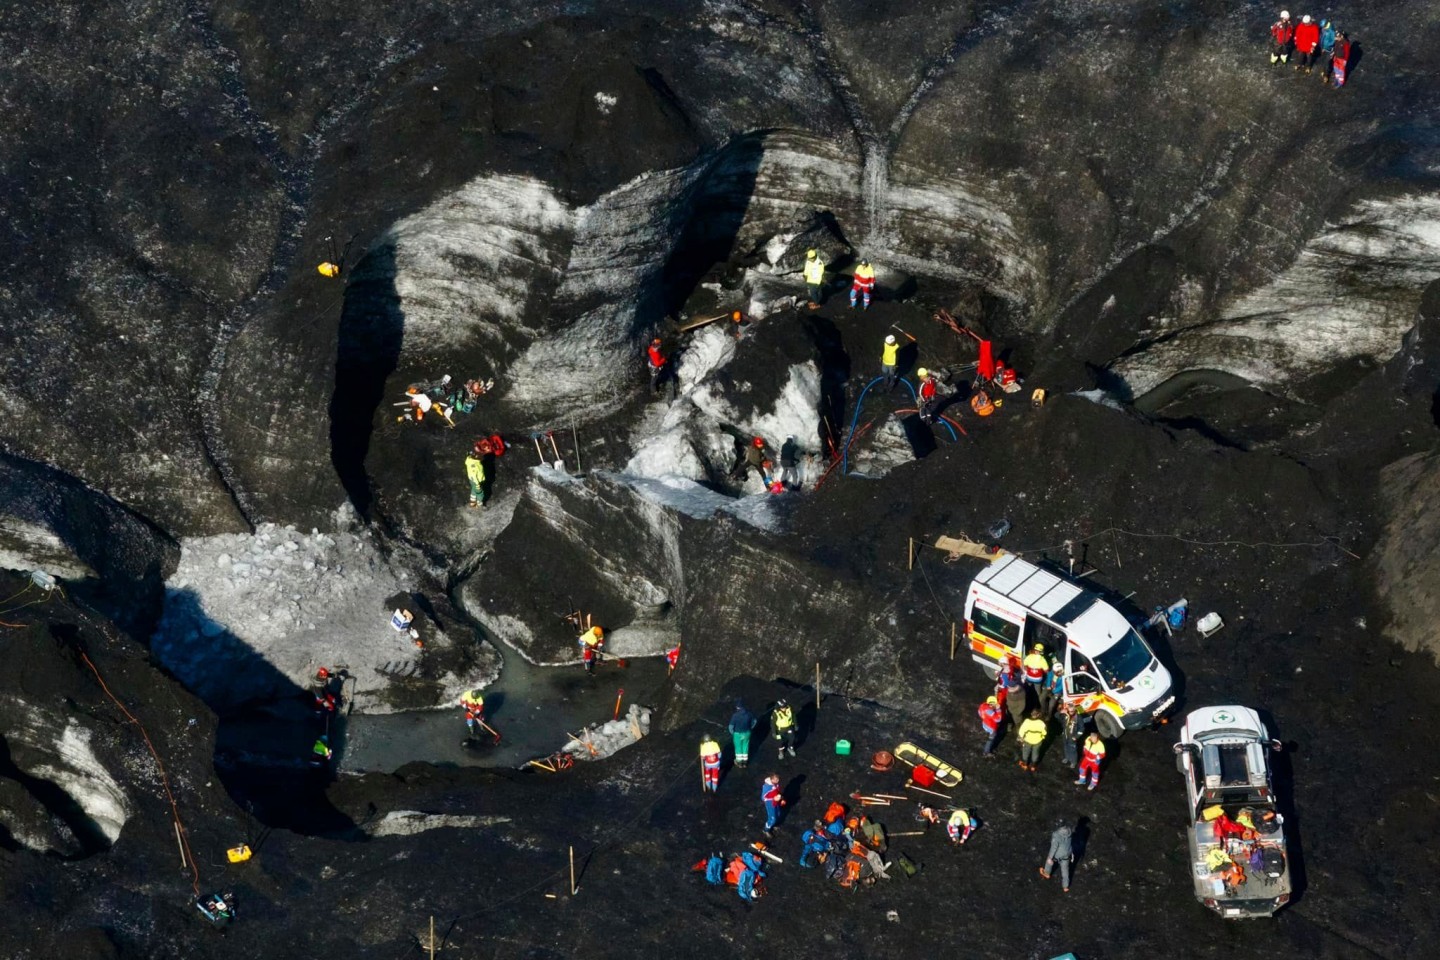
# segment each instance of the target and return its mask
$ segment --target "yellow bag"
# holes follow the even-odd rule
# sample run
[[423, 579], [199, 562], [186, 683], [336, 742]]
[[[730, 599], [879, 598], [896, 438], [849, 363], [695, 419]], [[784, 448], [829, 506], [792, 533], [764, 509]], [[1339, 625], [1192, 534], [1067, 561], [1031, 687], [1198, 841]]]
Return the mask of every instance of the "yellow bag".
[[248, 845], [242, 844], [226, 851], [228, 861], [231, 863], [241, 863], [249, 860], [252, 856], [252, 852]]
[[1202, 816], [1205, 821], [1213, 821], [1219, 818], [1223, 813], [1223, 808], [1219, 805], [1213, 805], [1202, 809]]

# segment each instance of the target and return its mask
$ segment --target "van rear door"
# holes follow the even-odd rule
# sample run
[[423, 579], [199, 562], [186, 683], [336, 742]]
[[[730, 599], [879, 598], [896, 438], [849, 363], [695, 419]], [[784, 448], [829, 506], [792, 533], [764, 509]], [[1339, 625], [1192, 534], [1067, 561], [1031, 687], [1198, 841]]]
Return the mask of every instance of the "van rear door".
[[1026, 617], [1022, 614], [1004, 609], [976, 594], [972, 594], [968, 622], [968, 637], [972, 653], [972, 658], [983, 665], [995, 666], [1004, 654], [1018, 655]]

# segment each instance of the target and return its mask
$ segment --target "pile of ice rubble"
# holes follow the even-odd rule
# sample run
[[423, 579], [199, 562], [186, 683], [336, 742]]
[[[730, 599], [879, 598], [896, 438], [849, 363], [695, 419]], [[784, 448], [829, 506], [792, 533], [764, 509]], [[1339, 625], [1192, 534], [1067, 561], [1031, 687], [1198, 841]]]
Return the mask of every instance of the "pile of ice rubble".
[[571, 739], [561, 749], [580, 760], [596, 760], [605, 758], [637, 742], [650, 732], [651, 709], [633, 703], [623, 718], [584, 728], [579, 734], [577, 739]]
[[[228, 534], [182, 540], [180, 562], [168, 583], [163, 617], [152, 639], [152, 649], [160, 661], [213, 708], [225, 709], [250, 701], [292, 694], [305, 687], [319, 666], [346, 669], [359, 680], [353, 701], [355, 711], [389, 712], [379, 695], [388, 678], [414, 675], [420, 651], [410, 637], [391, 628], [388, 599], [413, 589], [417, 575], [396, 559], [381, 552], [370, 531], [354, 522], [353, 513], [339, 512], [334, 533], [301, 533], [292, 526], [259, 525], [253, 534]], [[417, 622], [428, 651], [450, 642], [444, 633], [417, 609]], [[441, 702], [449, 703], [478, 678], [445, 676]]]

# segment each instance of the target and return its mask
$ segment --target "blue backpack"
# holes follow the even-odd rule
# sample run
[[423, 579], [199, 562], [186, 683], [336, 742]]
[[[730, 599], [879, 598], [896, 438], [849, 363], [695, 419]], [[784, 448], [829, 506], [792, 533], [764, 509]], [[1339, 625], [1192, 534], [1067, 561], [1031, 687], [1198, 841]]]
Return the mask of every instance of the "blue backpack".
[[738, 884], [737, 891], [740, 898], [748, 901], [753, 898], [754, 884], [757, 876], [754, 870], [747, 869], [741, 875]]
[[718, 854], [712, 854], [706, 862], [705, 871], [705, 878], [707, 882], [713, 885], [722, 885], [724, 878], [724, 869], [725, 863], [723, 858]]

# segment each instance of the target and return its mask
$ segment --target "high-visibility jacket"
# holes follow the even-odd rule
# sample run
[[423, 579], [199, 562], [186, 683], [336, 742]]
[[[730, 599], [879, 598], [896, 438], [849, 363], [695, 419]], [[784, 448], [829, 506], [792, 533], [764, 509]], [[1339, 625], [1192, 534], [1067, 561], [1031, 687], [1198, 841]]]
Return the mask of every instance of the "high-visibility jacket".
[[1025, 743], [1033, 746], [1042, 744], [1048, 734], [1048, 727], [1044, 720], [1031, 718], [1022, 722], [1018, 730], [1018, 737]]
[[322, 740], [317, 740], [312, 749], [315, 755], [327, 758], [331, 756], [331, 751], [327, 744]]
[[865, 266], [857, 266], [854, 272], [853, 279], [853, 289], [863, 292], [869, 292], [873, 290], [875, 279], [875, 273], [873, 267]]
[[1097, 764], [1104, 759], [1106, 752], [1106, 748], [1104, 742], [1098, 738], [1092, 739], [1088, 738], [1082, 743], [1083, 760], [1087, 762]]
[[584, 647], [594, 647], [603, 643], [601, 628], [597, 627], [593, 627], [581, 635], [579, 639], [580, 645]]
[[1025, 678], [1028, 682], [1035, 683], [1041, 682], [1049, 671], [1050, 665], [1046, 657], [1041, 653], [1033, 651], [1024, 658], [1023, 665]]
[[896, 366], [899, 347], [898, 343], [885, 343], [882, 350], [882, 365], [891, 367]]
[[465, 468], [467, 477], [470, 482], [478, 486], [485, 481], [485, 473], [481, 457], [470, 455], [465, 458]]
[[1004, 709], [998, 704], [991, 704], [987, 702], [979, 706], [978, 713], [984, 728], [988, 733], [993, 733], [999, 726], [1003, 719]]
[[662, 368], [666, 364], [666, 359], [657, 346], [651, 346], [647, 349], [648, 365], [656, 369]]
[[1320, 41], [1321, 34], [1319, 25], [1313, 22], [1309, 23], [1302, 22], [1294, 28], [1293, 38], [1297, 49], [1300, 53], [1307, 54], [1312, 53]]
[[699, 750], [701, 758], [705, 761], [706, 765], [718, 765], [720, 760], [721, 749], [718, 743], [713, 739], [707, 739], [700, 744]]
[[794, 718], [793, 709], [788, 706], [774, 710], [774, 724], [777, 731], [791, 728], [794, 724]]
[[922, 401], [928, 401], [934, 399], [936, 392], [936, 385], [933, 378], [927, 378], [921, 382], [919, 394]]
[[1275, 43], [1281, 46], [1288, 44], [1293, 37], [1295, 28], [1293, 22], [1289, 20], [1280, 20], [1273, 24], [1269, 30]]
[[818, 285], [823, 282], [825, 265], [818, 256], [813, 259], [807, 259], [803, 271], [805, 282], [812, 285]]
[[471, 690], [462, 695], [460, 699], [461, 705], [469, 707], [483, 708], [483, 697], [478, 690]]
[[967, 811], [960, 809], [956, 809], [951, 815], [947, 823], [947, 829], [951, 836], [962, 833], [970, 828], [971, 824], [971, 818]]

